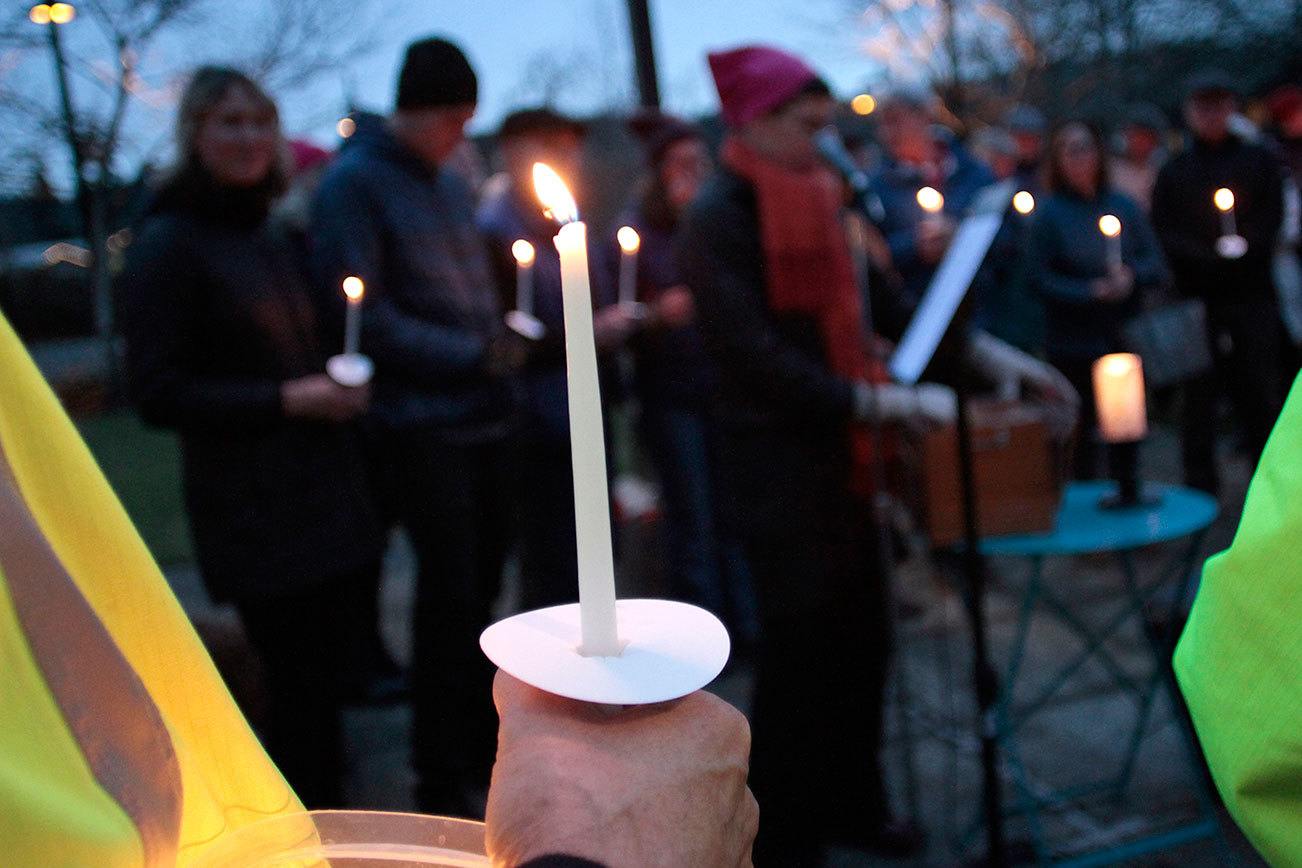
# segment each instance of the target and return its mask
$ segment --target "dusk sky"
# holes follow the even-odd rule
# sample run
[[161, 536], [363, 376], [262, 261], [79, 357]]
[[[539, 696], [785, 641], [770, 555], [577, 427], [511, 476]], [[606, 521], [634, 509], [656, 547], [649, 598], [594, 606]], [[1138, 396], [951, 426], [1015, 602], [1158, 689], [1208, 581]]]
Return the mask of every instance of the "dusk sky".
[[[479, 73], [481, 101], [472, 131], [491, 132], [506, 112], [549, 99], [561, 109], [582, 114], [633, 106], [635, 91], [625, 0], [356, 0], [338, 27], [343, 40], [370, 33], [352, 59], [316, 78], [307, 88], [271, 89], [281, 106], [287, 133], [334, 145], [334, 125], [349, 98], [362, 107], [385, 112], [391, 107], [395, 79], [406, 42], [429, 35], [446, 35], [463, 46]], [[705, 59], [706, 51], [760, 41], [787, 48], [807, 57], [842, 96], [851, 96], [875, 75], [874, 67], [855, 46], [864, 33], [855, 26], [854, 3], [844, 0], [650, 0], [662, 95], [666, 109], [692, 115], [712, 111], [718, 104]], [[155, 163], [167, 159], [178, 86], [185, 71], [203, 63], [236, 63], [268, 35], [269, 8], [264, 0], [208, 0], [195, 8], [203, 16], [182, 28], [171, 28], [140, 58], [141, 94], [130, 106], [117, 172], [130, 176], [145, 159]], [[77, 105], [104, 108], [107, 99], [102, 78], [113, 57], [91, 15], [81, 15], [63, 30]], [[0, 55], [0, 76], [53, 110], [57, 104], [49, 53], [39, 49], [16, 55]], [[70, 179], [67, 153], [58, 147], [42, 149], [49, 177], [62, 188]], [[4, 2], [18, 28], [36, 27], [26, 21], [26, 2]], [[6, 144], [11, 154], [34, 153], [17, 137]], [[9, 160], [13, 166], [28, 166], [31, 156]]]
[[[409, 0], [385, 4], [386, 20], [376, 46], [335, 81], [323, 80], [315, 100], [283, 94], [288, 126], [307, 125], [317, 134], [329, 133], [314, 117], [326, 92], [338, 95], [349, 86], [359, 103], [374, 108], [388, 108], [404, 43], [427, 34], [446, 34], [462, 45], [481, 75], [481, 110], [473, 127], [491, 130], [505, 112], [542, 98], [539, 79], [548, 77], [540, 62], [549, 56], [558, 65], [572, 64], [577, 73], [559, 89], [558, 105], [581, 113], [633, 100], [633, 79], [625, 3], [618, 0]], [[652, 0], [652, 17], [662, 93], [668, 109], [690, 113], [710, 110], [717, 102], [704, 57], [708, 50], [757, 41], [769, 42], [807, 55], [824, 71], [838, 91], [850, 94], [870, 76], [871, 66], [854, 49], [851, 5], [844, 0], [667, 0]]]

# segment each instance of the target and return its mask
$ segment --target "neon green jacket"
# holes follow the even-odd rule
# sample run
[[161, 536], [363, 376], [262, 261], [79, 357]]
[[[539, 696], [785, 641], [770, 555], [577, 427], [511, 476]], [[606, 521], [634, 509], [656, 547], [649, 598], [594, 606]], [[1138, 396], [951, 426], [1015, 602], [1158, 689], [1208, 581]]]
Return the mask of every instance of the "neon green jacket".
[[5, 320], [0, 315], [0, 863], [6, 866], [102, 866], [106, 868], [173, 868], [197, 861], [208, 844], [263, 818], [302, 812], [302, 807], [254, 737], [169, 588], [86, 447]]
[[1232, 547], [1207, 561], [1195, 605], [1174, 655], [1175, 670], [1214, 778], [1227, 807], [1250, 840], [1273, 865], [1302, 865], [1302, 378], [1298, 378], [1253, 479]]

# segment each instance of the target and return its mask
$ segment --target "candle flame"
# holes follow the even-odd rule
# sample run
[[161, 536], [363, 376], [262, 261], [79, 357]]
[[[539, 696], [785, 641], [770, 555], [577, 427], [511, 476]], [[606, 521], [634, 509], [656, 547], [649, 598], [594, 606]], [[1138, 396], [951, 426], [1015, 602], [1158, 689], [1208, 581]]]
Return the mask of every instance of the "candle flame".
[[352, 301], [359, 301], [362, 297], [364, 293], [364, 282], [359, 277], [353, 276], [347, 276], [342, 283], [342, 289], [347, 298]]
[[640, 246], [640, 237], [636, 230], [629, 226], [623, 226], [617, 232], [617, 239], [620, 246], [624, 253], [628, 254], [632, 254], [637, 252]]
[[1033, 194], [1025, 190], [1016, 193], [1012, 200], [1012, 204], [1015, 210], [1020, 214], [1025, 215], [1029, 214], [1035, 209], [1036, 203]]
[[541, 162], [533, 164], [533, 177], [536, 194], [544, 208], [544, 215], [563, 224], [578, 221], [579, 217], [576, 203], [566, 184], [552, 168]]
[[1121, 221], [1115, 215], [1109, 214], [1105, 214], [1099, 218], [1098, 225], [1100, 232], [1107, 237], [1115, 237], [1120, 234], [1122, 226]]
[[923, 210], [933, 214], [941, 211], [944, 205], [944, 197], [935, 187], [925, 186], [918, 190], [916, 197], [917, 202]]
[[1233, 193], [1230, 189], [1222, 187], [1218, 189], [1214, 192], [1213, 200], [1216, 207], [1223, 212], [1227, 212], [1233, 209], [1235, 204], [1235, 198]]
[[514, 258], [519, 266], [526, 267], [532, 264], [535, 258], [535, 248], [530, 242], [524, 239], [518, 239], [512, 244], [511, 251]]

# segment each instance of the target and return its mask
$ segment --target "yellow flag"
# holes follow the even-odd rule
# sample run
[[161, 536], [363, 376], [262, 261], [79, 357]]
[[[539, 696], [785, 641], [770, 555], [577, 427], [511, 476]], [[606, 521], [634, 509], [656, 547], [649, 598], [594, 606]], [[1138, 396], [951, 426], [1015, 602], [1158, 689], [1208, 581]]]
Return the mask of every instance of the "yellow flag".
[[6, 321], [0, 315], [0, 855], [5, 866], [164, 866], [189, 864], [219, 835], [270, 816], [304, 810], [254, 737], [167, 584], [80, 437]]

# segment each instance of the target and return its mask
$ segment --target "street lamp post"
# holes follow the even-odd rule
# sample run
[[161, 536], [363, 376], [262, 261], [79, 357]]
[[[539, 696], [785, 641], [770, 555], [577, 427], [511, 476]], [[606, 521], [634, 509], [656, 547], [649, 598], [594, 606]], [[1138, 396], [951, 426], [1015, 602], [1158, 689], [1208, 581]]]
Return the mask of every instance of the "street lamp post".
[[[76, 8], [70, 3], [41, 4], [30, 7], [29, 18], [34, 24], [45, 26], [54, 62], [65, 136], [72, 155], [74, 174], [74, 193], [87, 245], [91, 253], [91, 283], [96, 334], [104, 341], [105, 375], [110, 388], [117, 386], [117, 361], [113, 338], [113, 318], [110, 279], [108, 274], [104, 241], [106, 216], [103, 212], [102, 188], [93, 191], [86, 177], [86, 156], [82, 138], [78, 130], [60, 32], [61, 26], [70, 22], [76, 17]], [[103, 184], [102, 176], [95, 184]]]

